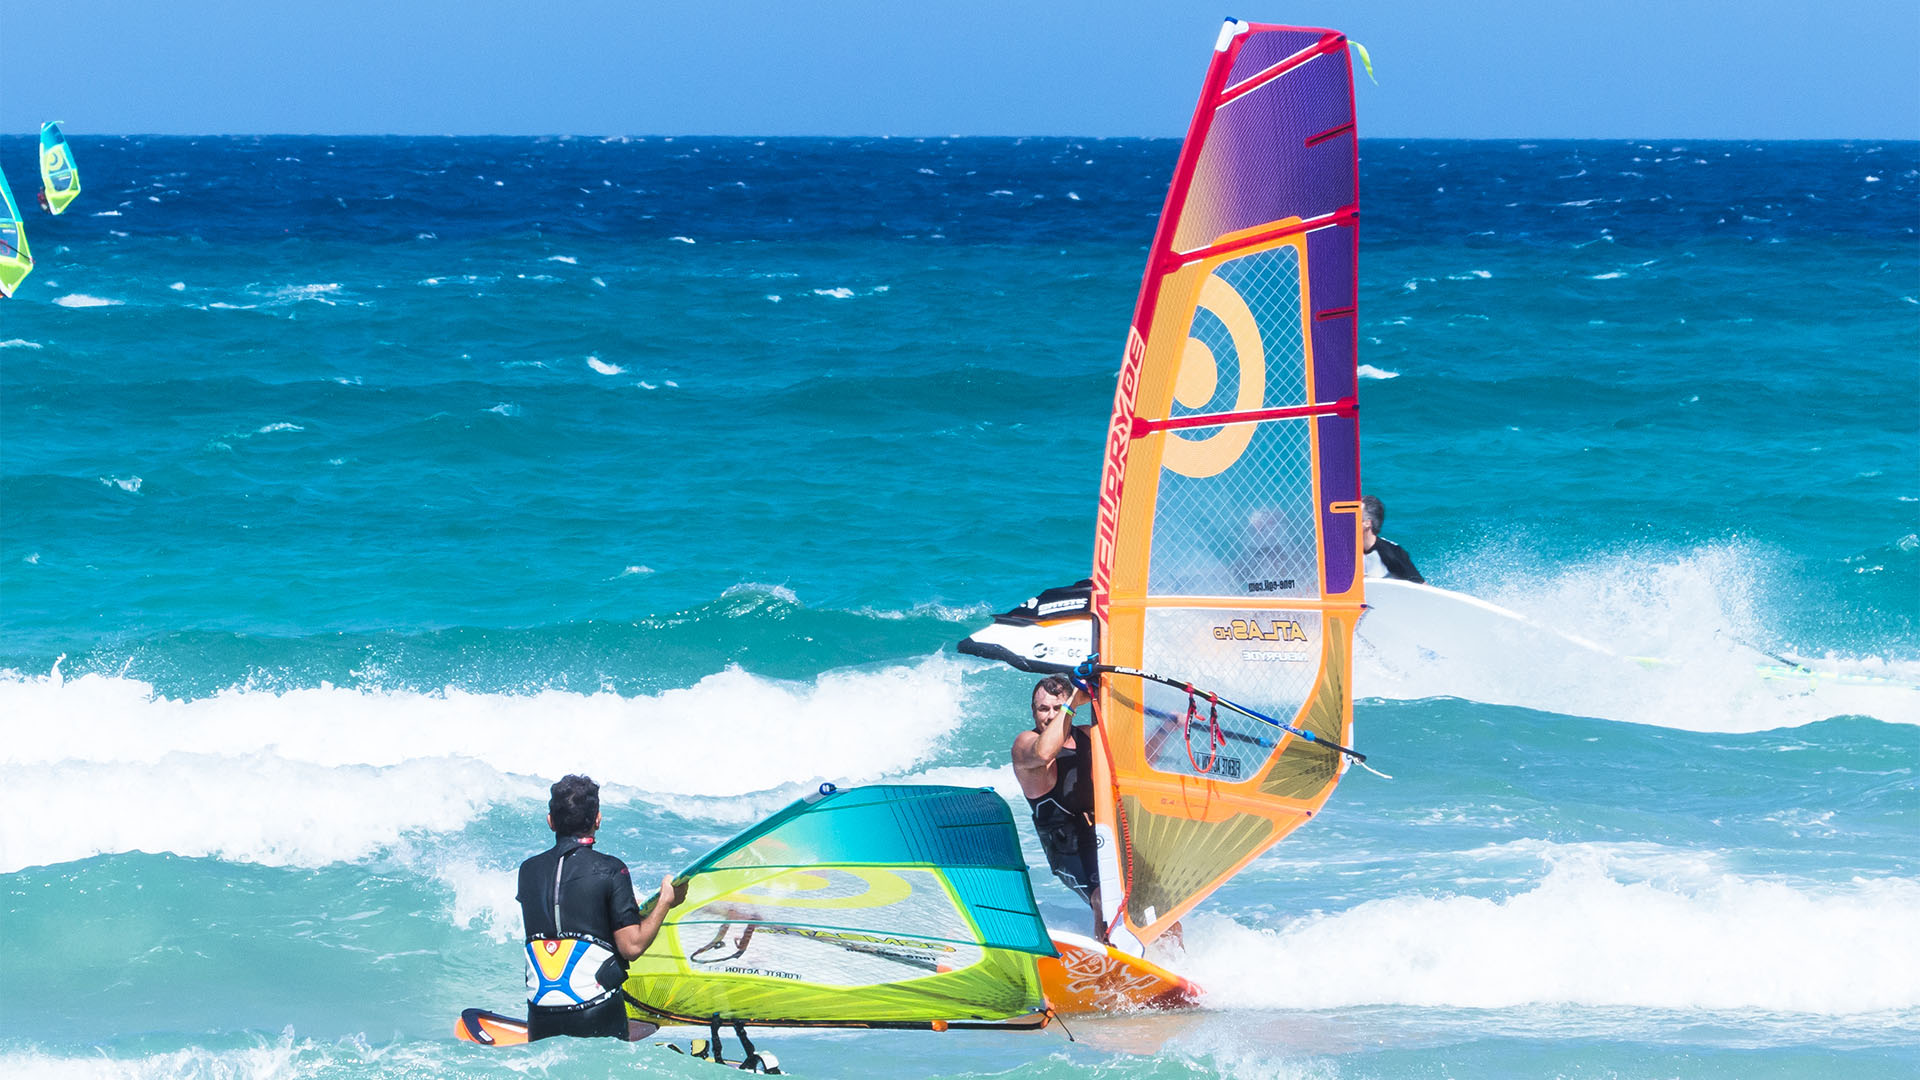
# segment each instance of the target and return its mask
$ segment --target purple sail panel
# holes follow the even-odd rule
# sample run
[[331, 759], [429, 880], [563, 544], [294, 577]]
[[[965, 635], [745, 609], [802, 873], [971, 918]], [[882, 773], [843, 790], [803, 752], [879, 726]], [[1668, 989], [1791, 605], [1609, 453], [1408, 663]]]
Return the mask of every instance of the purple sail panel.
[[1316, 44], [1330, 31], [1289, 28], [1250, 32], [1241, 47], [1226, 81], [1226, 86], [1230, 87]]
[[1335, 503], [1357, 501], [1360, 497], [1358, 423], [1354, 417], [1324, 416], [1315, 419], [1319, 470], [1321, 527], [1325, 539], [1323, 553], [1325, 572], [1322, 595], [1345, 592], [1354, 581], [1358, 515], [1333, 512], [1328, 508]]
[[1354, 156], [1350, 63], [1344, 50], [1317, 56], [1218, 108], [1197, 161], [1173, 245], [1183, 253], [1211, 245], [1221, 236], [1290, 217], [1310, 218], [1332, 212], [1357, 201], [1357, 179]]
[[1356, 279], [1357, 226], [1341, 225], [1317, 229], [1307, 234], [1309, 293], [1314, 389], [1315, 402], [1330, 402], [1357, 395]]

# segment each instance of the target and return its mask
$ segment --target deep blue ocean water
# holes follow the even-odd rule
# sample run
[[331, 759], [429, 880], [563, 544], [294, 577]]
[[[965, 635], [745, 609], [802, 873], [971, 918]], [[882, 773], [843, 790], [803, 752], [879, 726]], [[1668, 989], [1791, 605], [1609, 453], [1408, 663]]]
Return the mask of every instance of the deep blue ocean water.
[[[646, 878], [676, 867], [822, 780], [984, 783], [1018, 796], [1004, 753], [1024, 719], [1025, 678], [952, 651], [988, 614], [1088, 572], [1101, 445], [1127, 320], [1178, 143], [1167, 140], [91, 138], [73, 134], [85, 191], [65, 217], [27, 216], [38, 267], [0, 316], [0, 1070], [42, 1076], [691, 1075], [686, 1060], [589, 1043], [489, 1054], [451, 1040], [460, 1007], [512, 1009], [522, 993], [511, 868], [542, 846], [545, 785], [582, 769], [608, 785], [604, 845]], [[1396, 780], [1351, 775], [1323, 815], [1213, 897], [1166, 960], [1210, 988], [1201, 1013], [1077, 1023], [1063, 1035], [796, 1034], [764, 1038], [799, 1075], [1381, 1077], [1913, 1076], [1920, 1061], [1920, 698], [1754, 694], [1751, 669], [1693, 662], [1632, 687], [1488, 667], [1430, 698], [1357, 688], [1360, 743]], [[1911, 682], [1920, 674], [1920, 143], [1531, 142], [1362, 142], [1363, 481], [1429, 578], [1634, 656], [1672, 657], [1717, 640]], [[0, 164], [31, 205], [32, 141], [0, 139]], [[1035, 890], [1071, 926], [1072, 898], [1039, 872]]]

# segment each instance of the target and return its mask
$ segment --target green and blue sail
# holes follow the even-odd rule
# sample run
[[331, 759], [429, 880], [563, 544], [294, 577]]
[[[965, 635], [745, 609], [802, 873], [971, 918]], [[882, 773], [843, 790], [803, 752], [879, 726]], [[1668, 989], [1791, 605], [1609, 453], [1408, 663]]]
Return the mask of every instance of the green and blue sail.
[[42, 202], [53, 215], [61, 215], [80, 193], [80, 180], [71, 149], [64, 136], [59, 120], [42, 124], [40, 136], [40, 169], [42, 180]]
[[34, 266], [20, 213], [4, 173], [0, 170], [0, 198], [4, 198], [4, 217], [0, 217], [0, 297], [11, 297]]
[[1010, 810], [993, 790], [896, 784], [836, 791], [829, 784], [706, 855], [676, 879], [683, 896], [648, 952], [632, 964], [625, 986], [634, 1016], [656, 1020], [772, 1026], [947, 1027], [1038, 1018], [1044, 1008], [1036, 958], [1056, 955], [1035, 904]]

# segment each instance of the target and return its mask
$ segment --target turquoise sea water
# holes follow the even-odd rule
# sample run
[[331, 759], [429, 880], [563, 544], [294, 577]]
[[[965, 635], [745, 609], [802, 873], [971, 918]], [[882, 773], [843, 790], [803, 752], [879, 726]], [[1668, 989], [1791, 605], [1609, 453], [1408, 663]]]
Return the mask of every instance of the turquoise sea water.
[[[694, 1075], [686, 1060], [596, 1043], [485, 1053], [450, 1038], [462, 1006], [513, 1010], [522, 990], [511, 869], [540, 846], [546, 784], [582, 769], [608, 785], [603, 843], [647, 881], [818, 784], [900, 779], [992, 785], [1019, 804], [1005, 749], [1024, 725], [1025, 678], [952, 651], [988, 614], [1088, 572], [1101, 444], [1126, 322], [1177, 145], [1174, 141], [932, 140], [89, 139], [74, 137], [87, 190], [65, 217], [28, 217], [38, 268], [0, 317], [0, 1069], [42, 1076]], [[1165, 960], [1210, 989], [1202, 1012], [1073, 1023], [1073, 1035], [771, 1033], [762, 1039], [799, 1075], [1381, 1077], [1908, 1076], [1920, 1063], [1920, 706], [1912, 696], [1754, 691], [1752, 668], [1705, 661], [1694, 646], [1720, 640], [1912, 683], [1920, 661], [1920, 144], [1362, 142], [1362, 476], [1428, 577], [1619, 651], [1673, 660], [1642, 684], [1486, 667], [1428, 698], [1358, 675], [1359, 743], [1395, 780], [1350, 775], [1323, 815], [1214, 896]], [[1048, 914], [1077, 930], [1072, 898], [1037, 872]], [[32, 142], [6, 139], [0, 160], [25, 190]]]

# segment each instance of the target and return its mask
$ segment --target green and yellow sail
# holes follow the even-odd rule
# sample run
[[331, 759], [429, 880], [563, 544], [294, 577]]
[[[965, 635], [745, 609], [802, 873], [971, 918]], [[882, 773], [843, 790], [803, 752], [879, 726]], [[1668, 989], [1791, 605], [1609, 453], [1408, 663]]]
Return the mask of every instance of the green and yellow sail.
[[1043, 1011], [1037, 957], [1056, 955], [1035, 905], [1010, 811], [991, 789], [894, 785], [835, 790], [829, 784], [706, 855], [676, 880], [684, 893], [646, 954], [631, 965], [626, 985], [634, 1017], [675, 1022], [799, 1026], [938, 1028], [1007, 1021]]
[[71, 150], [61, 129], [59, 120], [42, 124], [40, 136], [40, 169], [42, 180], [41, 202], [54, 215], [62, 214], [80, 193], [80, 181]]
[[0, 297], [10, 297], [34, 266], [19, 210], [5, 177], [4, 171], [0, 171], [0, 198], [4, 198], [4, 217], [0, 219]]

